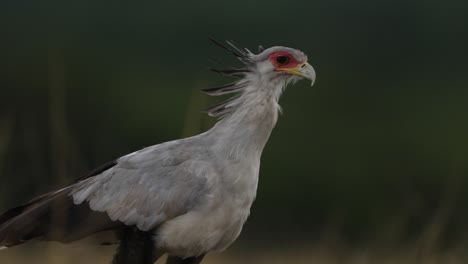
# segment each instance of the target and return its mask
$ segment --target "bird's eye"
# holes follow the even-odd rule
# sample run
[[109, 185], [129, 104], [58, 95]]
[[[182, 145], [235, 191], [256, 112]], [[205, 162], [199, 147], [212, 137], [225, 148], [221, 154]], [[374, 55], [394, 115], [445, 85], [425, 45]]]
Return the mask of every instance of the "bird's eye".
[[286, 56], [278, 56], [277, 58], [276, 56], [276, 61], [279, 65], [283, 65], [288, 63], [289, 62], [289, 58]]

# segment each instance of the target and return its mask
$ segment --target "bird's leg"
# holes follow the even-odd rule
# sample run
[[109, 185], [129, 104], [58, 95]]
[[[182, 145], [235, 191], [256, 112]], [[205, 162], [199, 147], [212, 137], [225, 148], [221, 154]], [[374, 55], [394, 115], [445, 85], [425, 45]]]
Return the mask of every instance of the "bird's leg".
[[153, 264], [160, 255], [156, 252], [154, 244], [153, 236], [152, 232], [144, 232], [139, 230], [135, 227], [128, 227], [121, 230], [120, 238], [121, 240], [116, 253], [113, 259], [112, 264]]
[[186, 258], [182, 258], [174, 256], [168, 256], [166, 263], [167, 264], [197, 264], [201, 263], [202, 259], [203, 259], [204, 255], [200, 255], [202, 256]]

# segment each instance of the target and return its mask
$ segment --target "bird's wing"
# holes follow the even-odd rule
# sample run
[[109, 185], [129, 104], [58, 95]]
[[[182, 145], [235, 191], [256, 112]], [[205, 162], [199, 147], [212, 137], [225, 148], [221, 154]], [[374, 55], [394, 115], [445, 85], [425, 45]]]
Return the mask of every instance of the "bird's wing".
[[147, 148], [120, 158], [115, 166], [110, 168], [102, 173], [79, 182], [72, 192], [75, 205], [87, 201], [92, 210], [107, 213], [112, 220], [122, 222], [128, 225], [136, 225], [140, 230], [147, 231], [152, 229], [164, 221], [183, 214], [193, 208], [207, 194], [210, 187], [208, 179], [215, 173], [212, 165], [205, 161], [199, 160], [195, 157], [203, 156], [207, 153], [198, 153], [204, 149], [197, 148], [188, 142], [175, 141]]

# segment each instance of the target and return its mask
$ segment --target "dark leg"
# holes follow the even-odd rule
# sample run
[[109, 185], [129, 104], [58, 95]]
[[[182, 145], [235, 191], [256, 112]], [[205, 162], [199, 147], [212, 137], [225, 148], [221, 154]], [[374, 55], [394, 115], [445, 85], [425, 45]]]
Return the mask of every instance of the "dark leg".
[[186, 258], [184, 259], [179, 257], [173, 256], [168, 256], [166, 263], [167, 264], [197, 264], [201, 263], [202, 259], [203, 259], [204, 255], [200, 255], [202, 256]]
[[155, 247], [152, 232], [145, 232], [141, 231], [134, 227], [129, 227], [122, 230], [120, 236], [121, 241], [116, 253], [113, 259], [112, 264], [153, 264], [155, 260], [157, 255], [155, 251]]

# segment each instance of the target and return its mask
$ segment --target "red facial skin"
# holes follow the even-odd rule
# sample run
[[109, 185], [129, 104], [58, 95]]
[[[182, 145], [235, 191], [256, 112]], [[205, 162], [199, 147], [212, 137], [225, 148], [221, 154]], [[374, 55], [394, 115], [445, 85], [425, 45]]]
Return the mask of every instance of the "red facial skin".
[[[275, 71], [280, 71], [284, 69], [286, 69], [295, 68], [299, 66], [300, 62], [295, 59], [290, 53], [284, 52], [276, 52], [269, 55], [268, 58], [272, 63], [275, 67]], [[282, 56], [287, 57], [288, 59], [288, 61], [286, 63], [282, 64], [278, 63], [276, 59]]]

